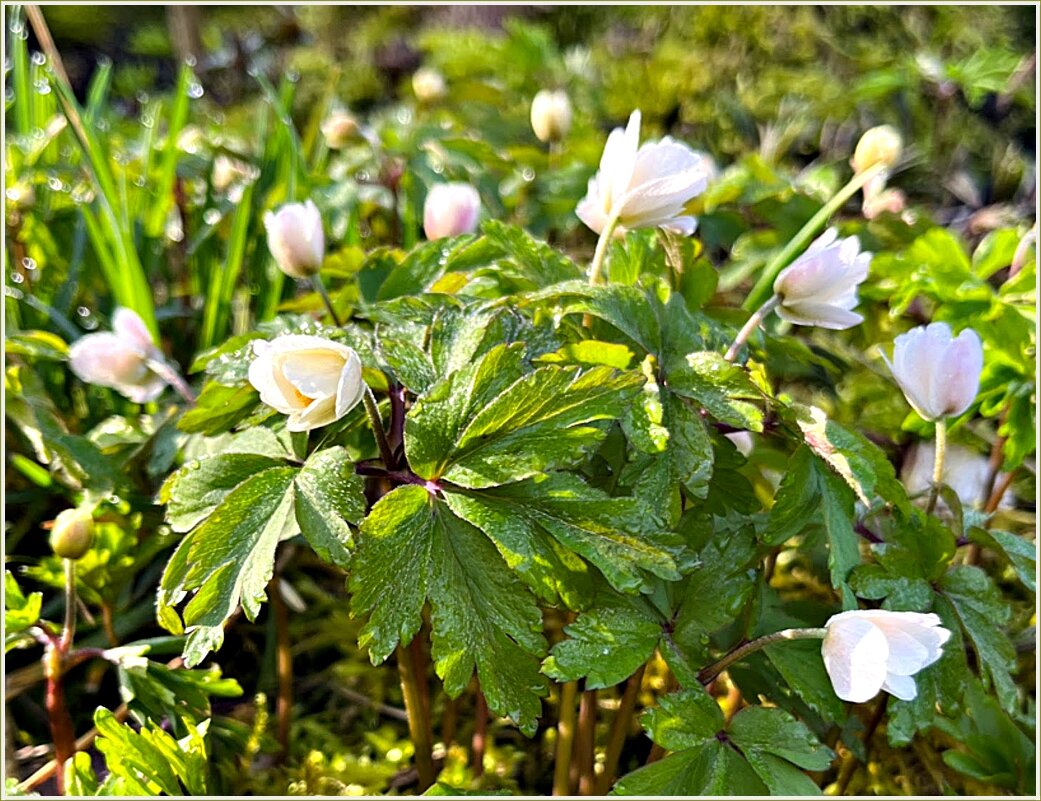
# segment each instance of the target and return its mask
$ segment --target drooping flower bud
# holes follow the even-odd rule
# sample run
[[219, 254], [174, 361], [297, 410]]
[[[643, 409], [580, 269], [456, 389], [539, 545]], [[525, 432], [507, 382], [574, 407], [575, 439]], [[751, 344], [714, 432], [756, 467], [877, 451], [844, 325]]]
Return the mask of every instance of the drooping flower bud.
[[840, 240], [835, 228], [828, 230], [810, 245], [807, 250], [777, 276], [773, 290], [780, 300], [777, 313], [781, 318], [800, 325], [807, 325], [839, 330], [848, 328], [861, 322], [864, 318], [851, 310], [858, 304], [857, 288], [867, 277], [872, 255], [859, 249], [859, 240], [855, 236]]
[[913, 700], [918, 692], [913, 676], [938, 660], [951, 633], [940, 625], [941, 621], [937, 615], [883, 610], [855, 610], [841, 613], [830, 618], [825, 627], [827, 632], [822, 644], [822, 654], [828, 675], [839, 698], [856, 703], [868, 701], [883, 690], [903, 700]]
[[419, 101], [426, 104], [433, 103], [443, 98], [447, 93], [446, 83], [440, 72], [430, 67], [425, 67], [418, 70], [412, 77], [412, 86], [414, 94]]
[[568, 95], [562, 90], [541, 90], [534, 97], [531, 106], [530, 114], [531, 124], [537, 138], [543, 142], [556, 142], [562, 140], [567, 134], [570, 129], [572, 118], [572, 108]]
[[947, 323], [938, 322], [916, 328], [895, 338], [892, 363], [883, 356], [910, 405], [926, 420], [934, 421], [960, 415], [971, 405], [977, 395], [983, 364], [982, 346], [978, 335], [971, 329], [965, 329], [955, 338]]
[[341, 418], [360, 401], [365, 390], [360, 359], [354, 349], [335, 341], [311, 335], [282, 335], [271, 341], [255, 341], [253, 347], [256, 357], [250, 365], [248, 375], [250, 383], [257, 389], [263, 402], [288, 416], [287, 429], [291, 431], [306, 431], [332, 423]]
[[55, 519], [50, 537], [50, 544], [54, 553], [61, 558], [75, 560], [82, 558], [90, 548], [93, 542], [95, 530], [93, 518], [90, 512], [84, 509], [65, 509]]
[[480, 196], [474, 187], [465, 183], [448, 183], [433, 185], [427, 195], [424, 206], [424, 230], [428, 239], [433, 240], [472, 232], [476, 227], [480, 210]]
[[305, 204], [293, 203], [284, 205], [275, 212], [267, 212], [264, 216], [268, 247], [281, 271], [294, 278], [305, 279], [318, 272], [324, 259], [325, 243], [321, 216], [313, 201], [309, 200]]
[[354, 116], [342, 110], [338, 110], [331, 113], [321, 124], [321, 131], [328, 147], [332, 149], [339, 149], [345, 147], [359, 132], [359, 124]]
[[888, 170], [892, 168], [900, 158], [902, 150], [902, 138], [898, 131], [890, 125], [882, 125], [870, 129], [863, 134], [856, 147], [850, 163], [855, 173], [859, 173], [879, 163]]
[[69, 350], [69, 367], [76, 376], [87, 383], [113, 388], [136, 403], [144, 403], [156, 399], [162, 391], [166, 381], [151, 369], [150, 363], [157, 364], [163, 361], [163, 355], [154, 344], [150, 333], [141, 318], [130, 309], [118, 308], [112, 318], [112, 332], [102, 332], [85, 335], [73, 343]]

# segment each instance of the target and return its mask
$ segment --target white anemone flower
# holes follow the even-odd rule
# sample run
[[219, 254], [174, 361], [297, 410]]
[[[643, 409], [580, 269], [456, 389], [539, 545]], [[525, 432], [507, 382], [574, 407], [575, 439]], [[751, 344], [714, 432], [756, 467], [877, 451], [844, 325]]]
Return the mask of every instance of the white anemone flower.
[[617, 128], [611, 132], [604, 149], [597, 174], [589, 182], [587, 195], [576, 207], [577, 216], [590, 228], [600, 235], [607, 229], [612, 229], [618, 234], [630, 229], [659, 227], [681, 235], [691, 235], [696, 227], [696, 218], [685, 213], [685, 204], [705, 190], [708, 180], [708, 170], [703, 158], [687, 146], [668, 137], [639, 145], [641, 115], [639, 110], [632, 112], [625, 130]]
[[844, 700], [857, 703], [868, 701], [883, 690], [903, 700], [913, 700], [918, 692], [913, 676], [938, 660], [951, 633], [940, 625], [941, 619], [935, 614], [878, 610], [855, 610], [838, 614], [828, 620], [822, 650], [825, 667], [837, 695]]
[[288, 416], [287, 427], [288, 431], [306, 431], [332, 423], [341, 418], [362, 400], [366, 387], [362, 377], [362, 366], [356, 351], [341, 343], [312, 335], [282, 335], [271, 341], [255, 341], [253, 347], [256, 357], [250, 365], [248, 375], [250, 383], [260, 392], [261, 401]]
[[777, 312], [780, 317], [795, 324], [841, 330], [859, 324], [864, 318], [851, 310], [858, 305], [858, 287], [867, 277], [872, 257], [871, 253], [860, 251], [859, 240], [854, 236], [839, 240], [837, 230], [832, 228], [816, 239], [803, 254], [777, 276], [773, 289], [779, 300]]
[[967, 410], [977, 396], [983, 364], [983, 355], [980, 337], [971, 329], [965, 329], [954, 337], [948, 323], [938, 322], [920, 326], [895, 338], [892, 363], [883, 356], [910, 405], [926, 420], [935, 421], [957, 416]]

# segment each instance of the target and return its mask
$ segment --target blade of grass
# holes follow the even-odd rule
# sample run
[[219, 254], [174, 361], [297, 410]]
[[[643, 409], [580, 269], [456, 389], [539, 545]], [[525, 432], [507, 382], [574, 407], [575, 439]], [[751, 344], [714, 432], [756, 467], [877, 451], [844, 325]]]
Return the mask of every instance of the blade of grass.
[[11, 49], [11, 82], [14, 88], [15, 96], [13, 115], [16, 131], [21, 135], [27, 135], [31, 129], [31, 98], [30, 67], [27, 41], [25, 37], [25, 19], [21, 7], [14, 6], [11, 11], [9, 26]]
[[203, 314], [203, 324], [198, 345], [200, 351], [216, 345], [227, 332], [236, 284], [243, 264], [250, 224], [253, 217], [252, 200], [254, 188], [252, 184], [244, 190], [242, 200], [234, 215], [226, 260], [223, 269], [212, 269]]
[[[41, 12], [36, 5], [26, 5], [26, 13], [41, 45], [50, 62], [55, 79], [55, 88], [62, 110], [74, 132], [81, 151], [86, 157], [95, 186], [96, 200], [100, 213], [100, 223], [112, 248], [112, 255], [121, 272], [120, 280], [114, 285], [116, 302], [138, 313], [154, 337], [159, 340], [151, 289], [138, 256], [132, 230], [126, 215], [126, 206], [117, 190], [108, 155], [91, 127], [85, 125], [62, 62]], [[123, 213], [123, 221], [117, 215], [117, 211]], [[88, 219], [88, 234], [92, 225]], [[93, 235], [92, 244], [98, 241]], [[86, 211], [86, 207], [81, 205], [81, 211]]]
[[146, 234], [150, 237], [158, 239], [163, 233], [168, 211], [173, 200], [172, 193], [175, 179], [178, 156], [177, 140], [188, 118], [190, 99], [190, 89], [195, 79], [191, 69], [186, 65], [182, 65], [172, 101], [166, 138], [162, 154], [159, 173], [154, 182], [155, 190], [154, 200], [145, 227]]

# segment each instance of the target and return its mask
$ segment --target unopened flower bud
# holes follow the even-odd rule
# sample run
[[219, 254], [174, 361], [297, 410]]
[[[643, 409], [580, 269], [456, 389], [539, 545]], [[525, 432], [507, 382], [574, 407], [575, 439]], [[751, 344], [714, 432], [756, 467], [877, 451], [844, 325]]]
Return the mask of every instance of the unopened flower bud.
[[856, 147], [851, 163], [855, 173], [860, 173], [877, 164], [881, 164], [885, 169], [891, 169], [899, 160], [902, 150], [902, 139], [899, 133], [894, 127], [887, 125], [882, 125], [870, 129], [863, 134]]
[[305, 204], [293, 203], [284, 205], [275, 212], [267, 212], [264, 216], [268, 247], [279, 268], [290, 277], [301, 279], [307, 278], [318, 272], [324, 259], [325, 243], [321, 216], [313, 201], [308, 200]]
[[447, 92], [446, 84], [442, 74], [433, 68], [425, 67], [418, 70], [412, 77], [412, 88], [417, 99], [422, 103], [433, 103], [443, 98]]
[[95, 531], [93, 518], [90, 512], [84, 509], [66, 509], [58, 515], [54, 522], [50, 537], [50, 544], [53, 551], [57, 556], [66, 559], [78, 560], [85, 555], [92, 545]]
[[480, 197], [475, 188], [465, 183], [448, 183], [434, 185], [428, 193], [424, 206], [424, 230], [429, 240], [469, 233], [476, 228], [480, 207]]
[[922, 418], [932, 421], [958, 416], [968, 409], [977, 396], [983, 364], [983, 355], [980, 337], [971, 329], [965, 329], [955, 338], [947, 323], [938, 322], [915, 328], [895, 338], [892, 362], [886, 361], [909, 403]]
[[321, 131], [328, 147], [332, 149], [339, 149], [344, 147], [359, 133], [359, 126], [355, 117], [345, 111], [334, 111], [321, 123]]
[[572, 107], [567, 94], [562, 90], [540, 90], [533, 99], [530, 114], [531, 124], [537, 138], [543, 142], [556, 142], [562, 140], [567, 134], [570, 128], [572, 120]]

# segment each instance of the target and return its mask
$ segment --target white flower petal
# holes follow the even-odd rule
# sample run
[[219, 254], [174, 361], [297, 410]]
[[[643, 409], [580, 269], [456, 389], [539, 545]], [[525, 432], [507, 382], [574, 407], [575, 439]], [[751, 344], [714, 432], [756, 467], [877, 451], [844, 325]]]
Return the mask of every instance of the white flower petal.
[[881, 689], [902, 700], [908, 701], [913, 700], [917, 695], [917, 688], [914, 679], [908, 675], [891, 674], [886, 677]]
[[823, 303], [801, 302], [791, 304], [785, 303], [778, 307], [777, 312], [781, 318], [799, 325], [813, 326], [836, 330], [843, 330], [863, 322], [863, 316], [840, 307]]
[[882, 687], [887, 675], [888, 644], [882, 631], [869, 621], [854, 617], [842, 620], [837, 617], [828, 622], [827, 634], [822, 645], [822, 652], [826, 669], [837, 695], [844, 700], [859, 703], [866, 701], [875, 696]]
[[151, 334], [141, 317], [135, 312], [129, 308], [121, 307], [115, 310], [112, 319], [112, 328], [114, 333], [139, 350], [143, 355], [154, 349], [154, 342]]
[[365, 390], [365, 385], [362, 379], [362, 365], [356, 354], [352, 354], [344, 364], [339, 377], [336, 395], [336, 413], [338, 418], [343, 416], [361, 401]]

